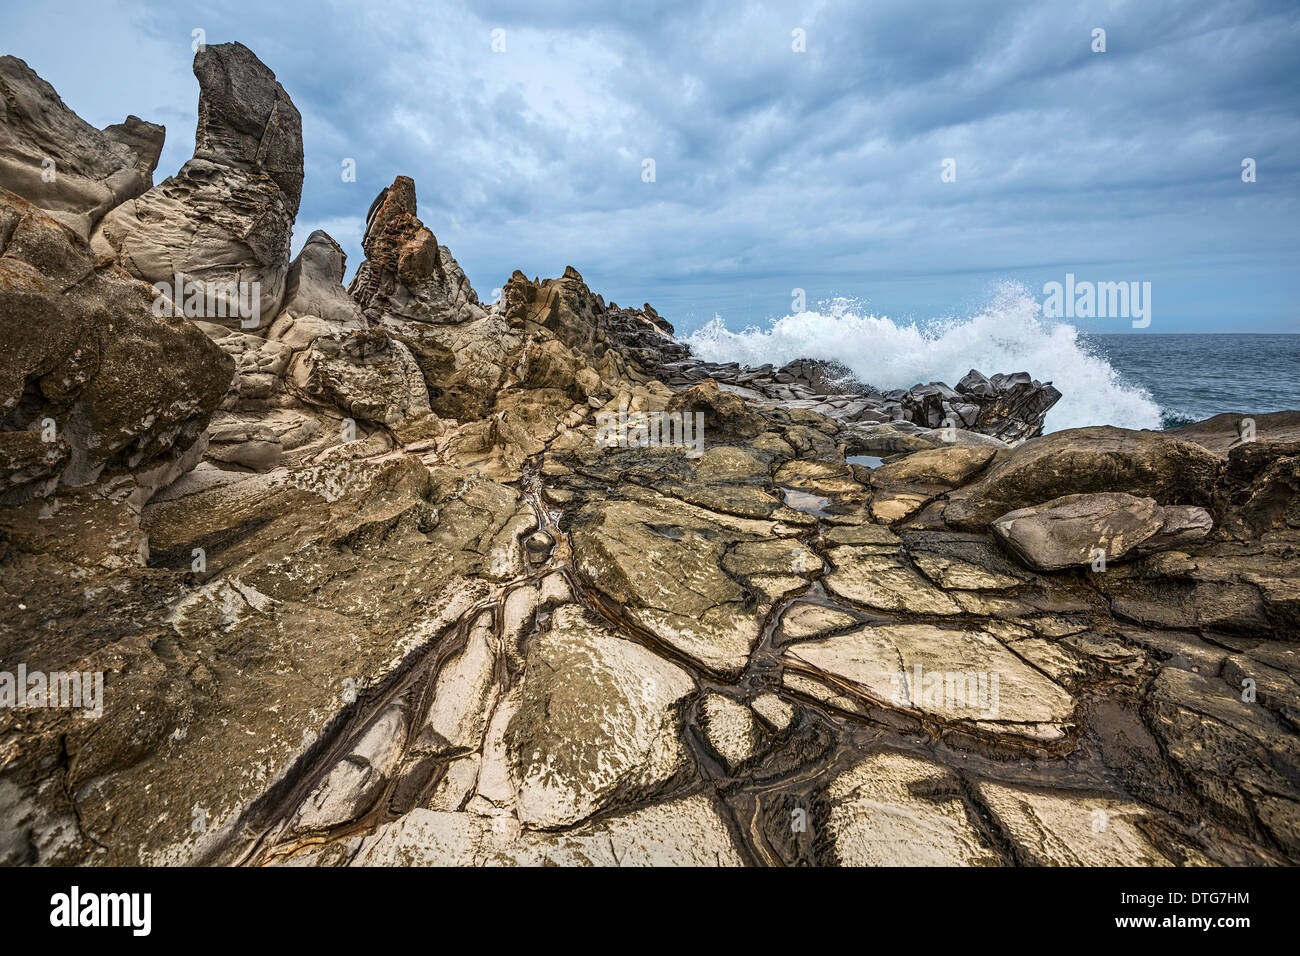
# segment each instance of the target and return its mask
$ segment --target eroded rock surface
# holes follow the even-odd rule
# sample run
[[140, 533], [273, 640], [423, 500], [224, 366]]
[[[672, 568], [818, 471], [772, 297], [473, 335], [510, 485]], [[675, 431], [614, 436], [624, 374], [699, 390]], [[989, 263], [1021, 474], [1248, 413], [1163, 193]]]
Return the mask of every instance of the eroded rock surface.
[[[399, 176], [366, 214], [365, 259], [347, 290], [342, 249], [318, 231], [291, 265], [286, 242], [302, 185], [300, 125], [287, 95], [247, 49], [232, 43], [199, 54], [200, 118], [196, 156], [179, 175], [134, 198], [155, 141], [149, 127], [87, 131], [32, 76], [0, 142], [0, 176], [31, 160], [31, 142], [88, 158], [66, 195], [0, 195], [0, 368], [0, 671], [101, 674], [99, 707], [0, 707], [0, 860], [7, 864], [480, 865], [1244, 865], [1300, 863], [1300, 462], [1293, 413], [1212, 419], [1174, 435], [1100, 427], [1036, 436], [1057, 392], [1024, 373], [981, 375], [882, 394], [830, 363], [801, 360], [778, 370], [697, 363], [654, 309], [607, 305], [572, 267], [553, 279], [508, 278], [500, 302], [483, 304], [451, 254], [418, 217], [414, 181]], [[196, 277], [259, 277], [271, 292], [255, 329], [211, 315], [157, 317], [147, 279], [176, 269]], [[91, 247], [40, 204], [92, 221], [110, 203]], [[683, 415], [704, 425], [686, 441]]]
[[[140, 195], [113, 208], [97, 226], [90, 242], [97, 255], [109, 255], [133, 275], [148, 282], [174, 285], [175, 281], [201, 283], [226, 305], [227, 325], [257, 328], [277, 314], [283, 301], [292, 227], [300, 203], [303, 175], [301, 116], [271, 71], [240, 43], [205, 45], [195, 55], [193, 69], [201, 87], [194, 157], [177, 173]], [[242, 284], [247, 287], [232, 294], [228, 288]]]
[[1114, 492], [1058, 497], [1046, 503], [1012, 511], [994, 521], [990, 527], [1001, 542], [1033, 568], [1048, 571], [1120, 559], [1131, 553], [1166, 550], [1202, 542], [1211, 532], [1212, 520], [1205, 508], [1178, 505], [1160, 506], [1152, 499]]
[[1160, 504], [1186, 504], [1202, 506], [1210, 503], [1219, 468], [1217, 458], [1203, 447], [1160, 433], [1099, 426], [1055, 432], [1035, 442], [999, 454], [977, 482], [953, 494], [944, 515], [947, 522], [962, 529], [981, 530], [1004, 513], [1069, 494], [1116, 492], [1150, 497]]
[[193, 325], [182, 318], [155, 317], [152, 290], [115, 267], [96, 262], [83, 239], [15, 194], [0, 189], [0, 332], [6, 345], [0, 368], [0, 451], [5, 471], [0, 477], [0, 500], [16, 501], [49, 494], [56, 486], [84, 487], [115, 473], [123, 479], [122, 498], [136, 491], [137, 504], [193, 463], [171, 470], [203, 436], [205, 427], [231, 377], [233, 364]]
[[98, 131], [68, 108], [50, 85], [43, 80], [20, 58], [0, 55], [0, 186], [30, 201], [50, 217], [71, 228], [81, 239], [88, 240], [92, 229], [107, 211], [149, 190], [164, 141], [164, 128], [131, 115], [123, 122]]

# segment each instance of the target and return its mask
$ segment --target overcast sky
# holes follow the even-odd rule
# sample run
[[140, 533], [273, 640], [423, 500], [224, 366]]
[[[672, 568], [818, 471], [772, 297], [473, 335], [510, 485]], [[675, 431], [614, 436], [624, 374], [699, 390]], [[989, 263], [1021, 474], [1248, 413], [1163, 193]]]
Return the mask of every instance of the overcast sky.
[[[272, 68], [303, 115], [307, 171], [294, 252], [313, 229], [324, 228], [349, 251], [349, 275], [359, 263], [364, 214], [378, 191], [400, 173], [415, 178], [422, 221], [452, 250], [485, 300], [517, 268], [532, 276], [554, 276], [571, 263], [607, 301], [653, 304], [685, 332], [721, 313], [733, 329], [790, 312], [792, 289], [803, 288], [810, 304], [830, 295], [858, 298], [880, 314], [919, 319], [969, 314], [1002, 279], [1023, 281], [1034, 293], [1070, 272], [1083, 280], [1152, 282], [1151, 331], [1300, 331], [1300, 6], [1295, 0], [1048, 2], [886, 0], [743, 5], [733, 3], [349, 2], [310, 4], [6, 0], [0, 8], [0, 51], [23, 57], [85, 119], [101, 127], [132, 113], [166, 125], [169, 136], [155, 180], [174, 173], [192, 153], [198, 87], [191, 71], [193, 30], [213, 43], [239, 39]], [[1099, 331], [1127, 331], [1126, 320], [1078, 324]], [[1257, 162], [1257, 182], [1241, 181], [1246, 156]], [[343, 160], [356, 160], [357, 182], [342, 181]], [[955, 159], [956, 182], [942, 182], [943, 160]], [[1095, 28], [1105, 29], [1106, 52], [1093, 52]], [[645, 159], [654, 159], [655, 182], [642, 181]]]

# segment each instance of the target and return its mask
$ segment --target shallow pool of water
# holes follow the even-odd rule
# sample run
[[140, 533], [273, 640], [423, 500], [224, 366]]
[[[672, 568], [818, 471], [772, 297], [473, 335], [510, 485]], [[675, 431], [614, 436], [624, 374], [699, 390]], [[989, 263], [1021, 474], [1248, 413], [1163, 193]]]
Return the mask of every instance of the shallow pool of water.
[[782, 487], [785, 504], [791, 508], [820, 517], [824, 517], [828, 515], [827, 509], [830, 504], [830, 499], [799, 490]]

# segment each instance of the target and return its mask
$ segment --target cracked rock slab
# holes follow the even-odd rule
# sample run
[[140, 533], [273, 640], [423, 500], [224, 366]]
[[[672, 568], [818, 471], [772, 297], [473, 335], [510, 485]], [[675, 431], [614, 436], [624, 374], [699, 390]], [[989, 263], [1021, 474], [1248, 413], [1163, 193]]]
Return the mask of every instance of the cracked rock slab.
[[685, 769], [690, 759], [679, 733], [681, 710], [696, 686], [689, 674], [640, 645], [619, 637], [575, 605], [557, 608], [548, 631], [533, 640], [529, 647], [520, 708], [507, 729], [507, 743], [518, 788], [519, 819], [531, 829], [570, 826], [592, 815], [621, 793], [654, 791]]
[[835, 777], [825, 793], [830, 806], [828, 823], [837, 863], [847, 866], [998, 866], [1002, 862], [969, 818], [955, 775], [942, 766], [898, 753], [880, 753], [871, 756]]
[[290, 859], [290, 865], [421, 866], [738, 866], [743, 862], [714, 802], [699, 794], [662, 804], [658, 804], [561, 833], [521, 831], [503, 818], [467, 813], [418, 809], [362, 838], [355, 838], [348, 844], [300, 854]]
[[824, 579], [827, 588], [836, 595], [864, 606], [880, 610], [943, 615], [959, 614], [962, 610], [954, 600], [911, 568], [900, 554], [881, 554], [870, 548], [843, 546], [831, 549], [828, 556], [834, 568]]
[[987, 632], [977, 628], [946, 628], [923, 624], [870, 626], [823, 639], [804, 642], [787, 649], [782, 660], [795, 668], [796, 674], [787, 674], [787, 684], [831, 702], [845, 694], [864, 693], [875, 701], [946, 720], [969, 722], [988, 731], [1057, 737], [1062, 723], [1070, 718], [1074, 701], [1066, 690], [1012, 652]]
[[775, 593], [800, 585], [821, 560], [796, 542], [774, 542], [774, 522], [727, 517], [663, 497], [644, 501], [606, 501], [587, 506], [575, 519], [572, 535], [578, 570], [601, 591], [624, 609], [631, 619], [709, 670], [731, 677], [740, 674], [759, 635], [762, 615], [760, 602]]
[[[1146, 809], [1136, 803], [1116, 799], [1040, 792], [983, 782], [978, 785], [979, 796], [994, 816], [1002, 831], [1012, 841], [1020, 863], [1033, 866], [1171, 866], [1171, 861], [1157, 849], [1138, 825], [1147, 815]], [[1207, 863], [1198, 853], [1194, 859]]]

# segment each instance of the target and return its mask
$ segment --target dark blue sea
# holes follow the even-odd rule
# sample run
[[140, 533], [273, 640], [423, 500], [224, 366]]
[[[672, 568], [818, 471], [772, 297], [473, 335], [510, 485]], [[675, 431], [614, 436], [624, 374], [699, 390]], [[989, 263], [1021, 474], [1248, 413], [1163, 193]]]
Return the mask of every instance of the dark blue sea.
[[1082, 344], [1113, 366], [1125, 384], [1145, 388], [1160, 407], [1163, 427], [1169, 428], [1206, 418], [1221, 412], [1259, 413], [1283, 410], [1300, 410], [1300, 334], [1117, 334], [1080, 336]]

